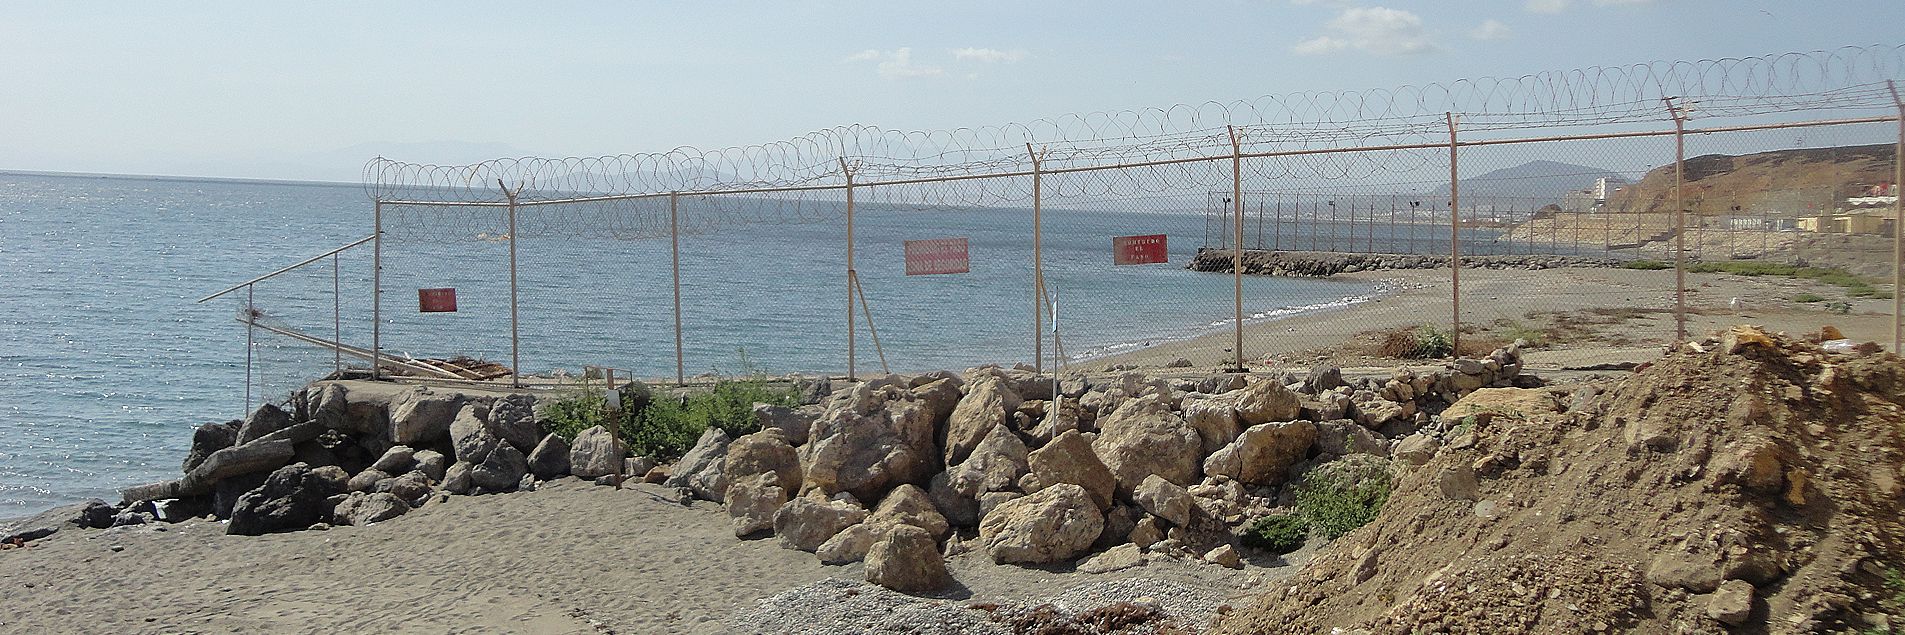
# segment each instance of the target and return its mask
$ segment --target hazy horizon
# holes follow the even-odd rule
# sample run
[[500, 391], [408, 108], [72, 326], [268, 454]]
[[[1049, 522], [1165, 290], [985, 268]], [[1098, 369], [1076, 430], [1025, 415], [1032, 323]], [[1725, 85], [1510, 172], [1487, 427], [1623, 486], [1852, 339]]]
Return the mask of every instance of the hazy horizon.
[[374, 155], [443, 165], [517, 156], [595, 156], [769, 143], [836, 126], [863, 124], [896, 130], [952, 130], [1084, 113], [1246, 99], [1308, 91], [1359, 90], [1669, 60], [1698, 60], [1895, 43], [1905, 4], [1872, 0], [1799, 7], [1768, 0], [1485, 0], [1452, 7], [1424, 0], [1223, 0], [1171, 6], [1072, 0], [1034, 5], [983, 1], [952, 11], [926, 6], [868, 6], [822, 1], [750, 6], [744, 13], [691, 3], [624, 5], [474, 3], [453, 9], [360, 2], [314, 6], [217, 2], [179, 6], [30, 5], [7, 7], [0, 27], [1, 81], [12, 88], [0, 114], [16, 124], [0, 155], [0, 170], [353, 182]]

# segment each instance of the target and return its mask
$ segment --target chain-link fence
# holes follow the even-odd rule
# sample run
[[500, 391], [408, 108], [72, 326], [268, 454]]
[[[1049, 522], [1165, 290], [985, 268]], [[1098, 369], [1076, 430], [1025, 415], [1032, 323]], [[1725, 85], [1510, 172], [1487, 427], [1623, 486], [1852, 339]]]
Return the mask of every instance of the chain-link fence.
[[[1254, 369], [1355, 352], [1394, 358], [1396, 335], [1439, 330], [1462, 350], [1523, 338], [1539, 348], [1653, 346], [1725, 320], [1841, 315], [1863, 338], [1895, 340], [1899, 104], [1888, 85], [1905, 67], [1905, 47], [1704, 62], [1647, 64], [1359, 93], [1306, 94], [1227, 104], [1073, 116], [1011, 126], [912, 134], [851, 125], [765, 146], [579, 159], [521, 159], [439, 167], [378, 159], [367, 165], [376, 274], [339, 275], [356, 283], [372, 277], [369, 316], [357, 294], [350, 320], [371, 319], [367, 341], [350, 350], [475, 378], [610, 366], [653, 377], [773, 372], [865, 373], [1021, 362], [1042, 370], [1130, 363]], [[454, 288], [456, 311], [424, 311], [424, 295]]]

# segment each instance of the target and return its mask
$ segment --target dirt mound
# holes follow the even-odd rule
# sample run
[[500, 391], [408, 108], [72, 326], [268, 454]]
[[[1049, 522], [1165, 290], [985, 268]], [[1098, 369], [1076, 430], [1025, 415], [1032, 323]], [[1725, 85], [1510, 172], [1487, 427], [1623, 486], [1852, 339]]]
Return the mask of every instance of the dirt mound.
[[1397, 489], [1375, 521], [1328, 546], [1307, 568], [1219, 621], [1217, 633], [1450, 633], [1715, 632], [1770, 633], [1859, 631], [1887, 633], [1905, 607], [1901, 464], [1905, 449], [1905, 363], [1896, 356], [1832, 356], [1817, 346], [1740, 326], [1717, 338], [1687, 345], [1625, 379], [1574, 389], [1564, 413], [1485, 412], [1428, 463], [1397, 475]]

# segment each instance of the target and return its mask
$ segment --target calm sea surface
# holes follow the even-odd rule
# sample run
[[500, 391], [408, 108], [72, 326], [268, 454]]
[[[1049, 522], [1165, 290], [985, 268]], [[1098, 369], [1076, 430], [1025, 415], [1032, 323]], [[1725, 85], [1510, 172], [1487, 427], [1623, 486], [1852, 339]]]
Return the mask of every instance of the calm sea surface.
[[[240, 417], [246, 402], [246, 332], [235, 317], [248, 299], [245, 290], [201, 305], [197, 298], [370, 234], [372, 205], [356, 186], [0, 174], [0, 518], [92, 496], [113, 499], [117, 487], [175, 476], [193, 425]], [[1030, 216], [1026, 210], [927, 212], [872, 209], [856, 215], [857, 266], [887, 360], [896, 371], [1031, 361]], [[682, 239], [683, 314], [688, 374], [844, 370], [844, 255], [839, 221], [798, 224], [733, 224]], [[1231, 277], [1182, 269], [1204, 238], [1204, 220], [1194, 213], [1047, 211], [1043, 235], [1047, 281], [1059, 295], [1062, 338], [1068, 355], [1082, 358], [1223, 328], [1231, 309]], [[669, 243], [526, 236], [518, 248], [522, 368], [531, 373], [606, 364], [655, 378], [674, 374]], [[384, 348], [422, 358], [467, 355], [510, 363], [507, 243], [470, 238], [385, 242]], [[256, 286], [249, 298], [270, 323], [368, 348], [371, 340], [369, 245], [331, 260], [326, 259]], [[260, 331], [253, 345], [252, 400], [275, 399], [333, 368], [333, 353]], [[1258, 320], [1357, 301], [1374, 292], [1367, 284], [1256, 278], [1245, 280], [1246, 311]], [[970, 238], [971, 274], [903, 276], [902, 240], [960, 236]], [[1115, 267], [1109, 263], [1112, 235], [1168, 233], [1172, 264]], [[457, 287], [459, 312], [419, 314], [416, 288]], [[862, 373], [878, 372], [880, 359], [863, 325], [858, 357]]]

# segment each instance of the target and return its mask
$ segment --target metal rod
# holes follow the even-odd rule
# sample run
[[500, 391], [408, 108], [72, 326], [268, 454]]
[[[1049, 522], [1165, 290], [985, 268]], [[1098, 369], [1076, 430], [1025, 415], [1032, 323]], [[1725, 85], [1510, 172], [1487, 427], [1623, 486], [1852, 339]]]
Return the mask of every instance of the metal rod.
[[1032, 296], [1034, 324], [1033, 332], [1035, 345], [1034, 356], [1035, 373], [1042, 374], [1044, 330], [1043, 320], [1044, 312], [1044, 284], [1042, 272], [1042, 220], [1041, 163], [1039, 153], [1034, 151], [1031, 144], [1027, 143], [1026, 148], [1032, 162], [1033, 231], [1032, 236], [1033, 258], [1033, 283]]
[[[333, 275], [334, 323], [334, 342], [341, 345], [341, 276], [337, 253], [332, 253]], [[334, 373], [342, 371], [341, 359], [342, 355], [341, 348], [334, 348]]]
[[372, 240], [377, 236], [373, 234], [326, 252], [235, 285], [199, 299], [194, 303], [202, 303], [222, 296], [248, 286], [312, 263]]
[[371, 376], [373, 380], [381, 378], [381, 274], [382, 270], [381, 263], [381, 213], [383, 201], [375, 201], [373, 207], [374, 226], [373, 239], [373, 319]]
[[1452, 357], [1460, 357], [1461, 320], [1460, 301], [1460, 279], [1461, 261], [1459, 208], [1460, 210], [1458, 156], [1460, 144], [1457, 137], [1457, 122], [1452, 112], [1445, 113], [1449, 133], [1450, 173], [1450, 220], [1451, 238], [1450, 242], [1451, 264], [1451, 328]]
[[864, 288], [858, 281], [857, 272], [851, 276], [853, 287], [858, 297], [864, 318], [868, 322], [869, 332], [876, 347], [876, 352], [880, 360], [883, 374], [891, 374], [883, 351], [883, 347], [877, 333], [877, 328], [872, 317], [869, 305], [864, 295]]
[[839, 160], [846, 184], [845, 230], [846, 246], [845, 253], [846, 257], [847, 351], [847, 381], [856, 381], [856, 334], [854, 314], [855, 271], [854, 266], [854, 238], [853, 225], [854, 203], [853, 173], [843, 156]]
[[1685, 342], [1687, 338], [1685, 283], [1685, 208], [1683, 199], [1684, 181], [1684, 131], [1685, 117], [1682, 109], [1673, 102], [1673, 97], [1663, 98], [1672, 114], [1676, 129], [1675, 140], [1676, 147], [1674, 203], [1675, 251], [1675, 298], [1676, 342]]
[[511, 192], [499, 179], [498, 184], [510, 202], [507, 212], [509, 229], [509, 248], [511, 351], [512, 363], [511, 381], [512, 387], [521, 388], [520, 342], [519, 338], [517, 246], [519, 241], [517, 222], [516, 192]]
[[1243, 263], [1242, 231], [1243, 215], [1243, 205], [1241, 183], [1241, 150], [1240, 139], [1234, 126], [1227, 126], [1233, 151], [1233, 205], [1235, 245], [1233, 252], [1233, 268], [1235, 311], [1234, 341], [1237, 372], [1245, 372], [1243, 341], [1243, 312], [1242, 289]]
[[685, 362], [683, 340], [679, 255], [678, 198], [677, 193], [670, 193], [669, 198], [671, 241], [671, 258], [673, 293], [673, 304], [675, 335], [675, 350], [677, 361], [677, 386], [685, 386]]
[[1896, 354], [1903, 354], [1900, 341], [1905, 340], [1905, 322], [1901, 321], [1905, 311], [1905, 99], [1901, 99], [1894, 82], [1888, 80], [1887, 85], [1901, 113], [1899, 137], [1894, 156], [1895, 169], [1894, 190], [1895, 195], [1893, 232], [1894, 237], [1893, 306], [1893, 327], [1892, 351]]
[[253, 365], [255, 324], [257, 316], [254, 303], [254, 289], [247, 284], [246, 322], [247, 326], [245, 403], [243, 416], [248, 419], [251, 411], [253, 380]]

